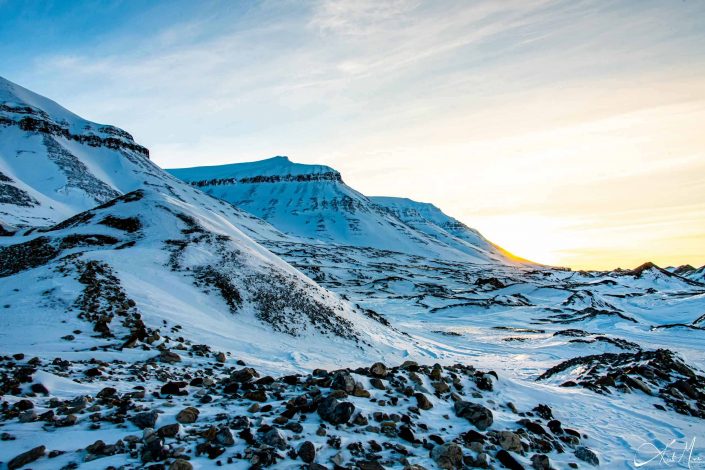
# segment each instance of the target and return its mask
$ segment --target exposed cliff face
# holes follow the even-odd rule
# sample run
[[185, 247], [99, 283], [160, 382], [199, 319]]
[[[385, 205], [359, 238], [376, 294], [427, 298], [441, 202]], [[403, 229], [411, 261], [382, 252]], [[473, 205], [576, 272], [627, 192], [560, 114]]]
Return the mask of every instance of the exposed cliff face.
[[281, 230], [294, 235], [337, 244], [396, 251], [420, 256], [483, 263], [513, 263], [517, 260], [482, 237], [478, 232], [447, 216], [434, 206], [395, 198], [369, 198], [346, 185], [337, 171], [327, 166], [297, 164], [284, 157], [276, 157], [269, 159], [250, 163], [168, 170], [174, 175], [214, 196], [234, 204], [266, 220]]
[[48, 137], [59, 137], [93, 147], [104, 147], [116, 150], [128, 150], [149, 159], [149, 150], [134, 142], [133, 137], [125, 131], [113, 126], [96, 124], [86, 121], [80, 133], [76, 133], [72, 128], [70, 122], [64, 119], [58, 122], [45, 111], [37, 107], [25, 104], [15, 104], [11, 101], [1, 101], [17, 97], [12, 92], [18, 87], [0, 78], [0, 91], [4, 86], [5, 92], [0, 94], [0, 126], [8, 127], [15, 126], [23, 131], [42, 134]]

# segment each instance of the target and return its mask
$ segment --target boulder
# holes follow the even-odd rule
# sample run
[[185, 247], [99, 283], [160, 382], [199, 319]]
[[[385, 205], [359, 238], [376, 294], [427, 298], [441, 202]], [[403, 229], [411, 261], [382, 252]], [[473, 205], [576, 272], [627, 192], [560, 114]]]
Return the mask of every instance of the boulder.
[[199, 410], [194, 407], [187, 407], [182, 410], [177, 414], [176, 419], [178, 423], [185, 424], [190, 424], [195, 422], [198, 418], [199, 414]]
[[28, 451], [18, 455], [12, 459], [8, 463], [8, 469], [13, 470], [18, 469], [26, 465], [35, 461], [44, 455], [46, 450], [45, 446], [42, 445], [34, 448]]
[[340, 401], [333, 397], [329, 396], [321, 401], [318, 406], [318, 413], [321, 418], [322, 419], [332, 424], [340, 424], [348, 422], [355, 410], [355, 406], [351, 402]]
[[490, 409], [475, 403], [464, 401], [455, 401], [454, 408], [456, 416], [464, 418], [481, 431], [486, 429], [492, 425], [493, 421], [493, 415]]
[[440, 468], [448, 470], [460, 469], [464, 467], [463, 460], [463, 455], [462, 448], [458, 445], [454, 443], [449, 443], [433, 447], [431, 453], [431, 457], [438, 466]]

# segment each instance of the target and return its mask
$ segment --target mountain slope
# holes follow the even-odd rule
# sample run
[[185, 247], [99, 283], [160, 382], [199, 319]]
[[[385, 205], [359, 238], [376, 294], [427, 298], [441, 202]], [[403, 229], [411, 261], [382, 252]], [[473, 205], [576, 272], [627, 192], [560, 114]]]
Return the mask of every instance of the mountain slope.
[[93, 123], [79, 117], [52, 101], [23, 88], [0, 77], [0, 232], [13, 231], [20, 227], [53, 225], [67, 218], [126, 193], [145, 187], [155, 188], [180, 200], [215, 210], [248, 234], [269, 239], [282, 239], [286, 237], [270, 225], [228, 204], [210, 197], [173, 177], [149, 160], [147, 149], [135, 143], [128, 133], [115, 127]]
[[249, 163], [167, 170], [173, 175], [214, 196], [229, 202], [267, 221], [286, 233], [317, 240], [321, 242], [397, 251], [425, 257], [460, 260], [481, 263], [513, 263], [509, 255], [483, 238], [480, 234], [435, 210], [410, 201], [402, 207], [401, 201], [393, 198], [369, 198], [346, 185], [338, 172], [328, 166], [296, 164], [285, 157], [275, 157], [267, 160]]
[[[216, 212], [181, 201], [158, 191], [147, 189], [133, 192], [51, 227], [0, 239], [0, 294], [9, 309], [2, 319], [1, 342], [9, 351], [31, 342], [49, 344], [72, 351], [76, 343], [59, 340], [75, 329], [99, 333], [101, 347], [112, 348], [150, 346], [146, 339], [165, 326], [179, 324], [179, 334], [189, 340], [252, 356], [254, 360], [285, 358], [290, 367], [307, 363], [312, 357], [325, 362], [345, 350], [345, 357], [365, 357], [369, 354], [395, 354], [394, 342], [405, 347], [407, 340], [373, 315], [352, 307], [338, 296], [327, 291], [250, 239]], [[88, 343], [94, 338], [80, 336], [77, 341]], [[300, 352], [298, 357], [291, 357], [291, 350]]]

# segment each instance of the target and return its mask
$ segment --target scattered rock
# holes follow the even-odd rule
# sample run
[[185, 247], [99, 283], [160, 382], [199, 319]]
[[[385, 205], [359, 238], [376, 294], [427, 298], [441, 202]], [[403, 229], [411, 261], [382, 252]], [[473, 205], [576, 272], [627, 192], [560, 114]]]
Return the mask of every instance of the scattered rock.
[[377, 362], [370, 367], [370, 374], [374, 377], [378, 378], [382, 378], [386, 377], [387, 373], [387, 369], [385, 365], [381, 362]]
[[448, 470], [460, 469], [464, 467], [462, 450], [460, 446], [454, 443], [449, 443], [433, 447], [431, 453], [431, 457], [440, 468]]
[[425, 394], [418, 392], [414, 394], [414, 396], [417, 401], [417, 405], [419, 409], [424, 410], [428, 410], [434, 407], [433, 406], [433, 405]]
[[332, 424], [340, 424], [348, 422], [355, 410], [355, 406], [349, 402], [341, 401], [331, 396], [329, 396], [321, 401], [318, 407], [318, 413], [321, 418], [322, 419]]
[[516, 452], [522, 452], [522, 446], [520, 437], [516, 433], [509, 431], [501, 431], [499, 434], [499, 444], [504, 450]]
[[466, 419], [478, 429], [482, 431], [491, 426], [493, 422], [493, 415], [490, 409], [475, 403], [464, 401], [456, 401], [454, 405], [456, 416], [461, 417]]
[[46, 450], [46, 447], [42, 445], [34, 448], [28, 451], [18, 455], [12, 459], [8, 463], [8, 469], [13, 470], [18, 469], [26, 465], [35, 461], [44, 455]]
[[524, 470], [524, 467], [508, 452], [503, 449], [497, 452], [496, 457], [507, 469], [512, 470]]
[[199, 414], [199, 410], [194, 407], [187, 407], [182, 410], [178, 413], [176, 417], [176, 421], [182, 424], [191, 424], [195, 422], [198, 418]]
[[316, 455], [316, 449], [314, 444], [310, 441], [304, 441], [299, 448], [298, 453], [299, 458], [304, 462], [309, 464], [314, 462]]
[[594, 466], [599, 466], [599, 460], [596, 454], [591, 450], [584, 446], [576, 447], [575, 454], [576, 458], [577, 458]]
[[146, 412], [142, 412], [135, 415], [130, 419], [135, 425], [141, 429], [150, 428], [154, 428], [156, 424], [158, 417], [158, 413], [155, 411], [150, 411]]

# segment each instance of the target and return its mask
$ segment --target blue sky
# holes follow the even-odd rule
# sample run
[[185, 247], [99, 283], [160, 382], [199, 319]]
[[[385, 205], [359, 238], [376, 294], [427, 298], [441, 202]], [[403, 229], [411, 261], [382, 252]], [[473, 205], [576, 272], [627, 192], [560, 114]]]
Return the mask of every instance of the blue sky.
[[187, 2], [89, 1], [28, 2], [0, 0], [2, 76], [53, 99], [86, 118], [123, 127], [151, 149], [154, 160], [165, 168], [247, 161], [284, 153], [296, 161], [328, 164], [340, 170], [348, 183], [367, 194], [407, 196], [434, 203], [516, 253], [540, 261], [583, 267], [627, 266], [650, 258], [662, 264], [705, 263], [705, 138], [701, 130], [705, 109], [705, 1], [442, 1]]

